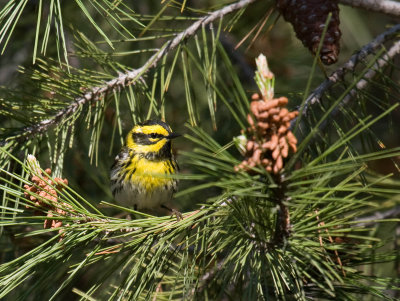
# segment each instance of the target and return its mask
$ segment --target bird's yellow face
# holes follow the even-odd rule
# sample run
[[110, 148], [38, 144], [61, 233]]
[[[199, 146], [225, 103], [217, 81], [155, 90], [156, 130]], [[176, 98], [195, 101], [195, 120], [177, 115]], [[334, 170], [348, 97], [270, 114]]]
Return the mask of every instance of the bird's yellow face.
[[162, 151], [170, 153], [170, 140], [178, 136], [177, 134], [173, 133], [170, 127], [165, 123], [161, 121], [155, 120], [150, 120], [143, 123], [136, 125], [128, 134], [126, 138], [126, 146], [130, 149], [134, 150], [137, 153], [158, 153]]

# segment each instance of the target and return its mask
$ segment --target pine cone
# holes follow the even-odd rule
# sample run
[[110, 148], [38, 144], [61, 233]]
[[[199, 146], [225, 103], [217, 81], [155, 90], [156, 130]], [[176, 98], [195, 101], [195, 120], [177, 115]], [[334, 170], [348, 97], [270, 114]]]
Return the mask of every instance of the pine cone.
[[[48, 210], [47, 216], [51, 218], [44, 221], [44, 228], [57, 228], [62, 226], [62, 220], [51, 219], [54, 215], [54, 211], [60, 216], [64, 216], [68, 213], [61, 208], [72, 209], [71, 205], [61, 201], [58, 198], [57, 190], [60, 191], [68, 184], [68, 179], [54, 178], [54, 180], [47, 176], [47, 175], [51, 175], [51, 169], [45, 169], [46, 175], [41, 174], [43, 173], [38, 169], [38, 173], [41, 177], [33, 175], [31, 179], [33, 183], [32, 185], [25, 184], [24, 187], [26, 191], [24, 193], [25, 198], [33, 202], [35, 206], [39, 209], [44, 209]], [[41, 213], [38, 209], [35, 213], [40, 215]], [[32, 206], [28, 205], [25, 207], [29, 208]]]
[[329, 13], [332, 13], [332, 17], [328, 27], [320, 53], [320, 57], [322, 62], [327, 65], [334, 64], [337, 60], [340, 49], [340, 45], [339, 41], [341, 36], [341, 32], [339, 28], [340, 21], [339, 18], [339, 13], [338, 0], [332, 0], [328, 1], [324, 0], [276, 0], [278, 9], [282, 14], [285, 20], [289, 22], [293, 25], [296, 35], [309, 50], [314, 54], [315, 54], [318, 48], [322, 33]]
[[298, 115], [297, 111], [290, 112], [286, 107], [289, 100], [285, 97], [274, 98], [274, 75], [269, 69], [266, 57], [260, 54], [256, 60], [257, 69], [255, 79], [261, 93], [254, 93], [251, 98], [250, 109], [251, 112], [247, 115], [247, 120], [250, 126], [246, 130], [242, 130], [242, 135], [245, 139], [238, 139], [240, 144], [239, 150], [246, 157], [239, 165], [235, 166], [235, 171], [245, 170], [249, 173], [253, 172], [252, 168], [258, 166], [262, 166], [268, 173], [279, 174], [284, 167], [284, 160], [289, 156], [289, 152], [294, 154], [297, 150], [297, 140], [290, 128], [291, 121]]
[[270, 100], [266, 99], [261, 99], [260, 95], [254, 93], [250, 107], [252, 114], [248, 114], [247, 118], [250, 126], [247, 131], [248, 140], [246, 144], [246, 148], [245, 159], [239, 165], [235, 167], [236, 172], [242, 169], [250, 171], [249, 167], [253, 167], [260, 165], [264, 167], [266, 171], [277, 175], [282, 169], [284, 164], [284, 159], [288, 158], [289, 152], [294, 153], [297, 151], [297, 139], [290, 130], [290, 122], [298, 115], [298, 111], [290, 112], [285, 108], [289, 100], [285, 97], [282, 97]]

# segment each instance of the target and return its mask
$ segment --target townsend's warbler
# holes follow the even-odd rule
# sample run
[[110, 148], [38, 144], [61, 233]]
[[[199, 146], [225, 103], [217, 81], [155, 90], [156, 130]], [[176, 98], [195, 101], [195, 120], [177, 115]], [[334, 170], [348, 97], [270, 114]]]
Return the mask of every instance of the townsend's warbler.
[[125, 144], [119, 154], [116, 156], [115, 161], [111, 169], [111, 185], [112, 193], [117, 203], [136, 209], [155, 209], [161, 207], [166, 208], [174, 212], [178, 216], [178, 212], [167, 207], [165, 205], [172, 197], [177, 187], [177, 180], [169, 176], [173, 174], [179, 169], [171, 150], [171, 139], [181, 136], [172, 132], [169, 125], [164, 122], [157, 120], [148, 120], [134, 126], [128, 134], [126, 138]]

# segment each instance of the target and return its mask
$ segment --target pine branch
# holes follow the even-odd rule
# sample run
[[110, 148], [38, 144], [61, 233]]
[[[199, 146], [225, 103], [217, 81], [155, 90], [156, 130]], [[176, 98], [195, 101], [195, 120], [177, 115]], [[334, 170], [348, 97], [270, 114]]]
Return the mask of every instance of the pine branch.
[[[347, 93], [339, 104], [334, 108], [330, 114], [331, 118], [335, 117], [341, 110], [345, 106], [351, 102], [359, 92], [367, 87], [369, 82], [382, 68], [386, 67], [393, 58], [400, 53], [400, 41], [397, 41], [381, 58], [377, 60], [370, 70], [365, 73], [362, 79], [357, 82], [351, 90]], [[327, 118], [319, 127], [320, 130], [324, 129], [329, 123]]]
[[[36, 124], [20, 129], [21, 135], [15, 136], [13, 140], [20, 142], [30, 139], [47, 131], [52, 126], [58, 124], [76, 112], [82, 106], [96, 101], [104, 95], [108, 94], [134, 84], [139, 79], [152, 68], [156, 67], [163, 57], [178, 46], [185, 40], [195, 35], [197, 31], [203, 27], [228, 14], [245, 7], [250, 4], [258, 0], [242, 0], [224, 7], [211, 13], [195, 22], [186, 29], [167, 42], [157, 53], [150, 57], [142, 67], [127, 72], [119, 75], [118, 77], [106, 82], [102, 85], [91, 88], [83, 95], [74, 99], [73, 103], [61, 110], [53, 117], [42, 121]], [[0, 141], [0, 147], [6, 145], [7, 141]]]
[[400, 16], [400, 3], [395, 1], [387, 0], [340, 0], [340, 3], [354, 7], [357, 7], [366, 9], [372, 11], [384, 13], [393, 16]]
[[191, 291], [191, 297], [192, 297], [204, 291], [205, 288], [209, 287], [210, 283], [214, 280], [218, 273], [224, 268], [224, 263], [222, 259], [221, 261], [217, 262], [214, 268], [205, 273], [199, 280], [199, 281], [198, 285], [194, 287]]
[[366, 88], [368, 84], [368, 80], [372, 79], [378, 72], [388, 65], [393, 58], [400, 53], [400, 40], [393, 44], [391, 48], [384, 54], [382, 58], [378, 59], [374, 65], [363, 77], [355, 86], [344, 98], [341, 103], [341, 105], [345, 105], [356, 95], [359, 90]]
[[400, 206], [397, 206], [393, 208], [385, 211], [379, 211], [369, 216], [367, 216], [355, 219], [355, 221], [360, 222], [355, 226], [360, 227], [369, 227], [374, 225], [380, 221], [383, 220], [391, 218], [396, 218], [400, 216]]
[[[368, 85], [369, 81], [382, 69], [389, 64], [389, 63], [394, 57], [400, 53], [400, 41], [397, 41], [383, 56], [383, 57], [376, 61], [372, 68], [365, 73], [362, 79], [355, 84], [353, 89], [351, 89], [347, 95], [343, 99], [337, 107], [331, 112], [330, 116], [333, 117], [337, 115], [343, 107], [349, 103], [357, 94], [360, 90], [365, 89]], [[328, 120], [326, 120], [321, 124], [320, 129], [323, 129], [328, 124]]]
[[[391, 39], [400, 32], [400, 25], [396, 25], [391, 28], [383, 33], [377, 36], [374, 40], [362, 47], [360, 51], [355, 54], [341, 67], [334, 72], [321, 84], [312, 92], [306, 100], [302, 112], [303, 117], [307, 114], [312, 105], [319, 102], [325, 92], [338, 82], [342, 80], [346, 73], [350, 72], [354, 72], [357, 65], [361, 62], [369, 55], [373, 53], [382, 46], [382, 44], [386, 42]], [[396, 50], [392, 50], [393, 54], [389, 55], [389, 51], [385, 56], [380, 63], [383, 67], [388, 63], [387, 59], [392, 57], [396, 54]], [[291, 128], [293, 128], [296, 123], [297, 118], [291, 121]], [[386, 63], [384, 63], [386, 59]], [[398, 43], [394, 44], [397, 45]], [[372, 74], [368, 75], [371, 76]]]

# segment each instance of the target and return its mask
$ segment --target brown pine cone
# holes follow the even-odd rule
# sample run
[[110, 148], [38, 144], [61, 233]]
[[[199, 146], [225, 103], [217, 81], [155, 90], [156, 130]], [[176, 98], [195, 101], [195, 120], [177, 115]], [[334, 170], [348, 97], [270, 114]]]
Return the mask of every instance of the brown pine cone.
[[250, 109], [252, 114], [248, 114], [247, 118], [250, 126], [247, 130], [247, 135], [248, 139], [246, 145], [245, 159], [239, 165], [235, 167], [236, 172], [242, 169], [252, 172], [250, 168], [259, 165], [263, 166], [267, 172], [271, 172], [277, 174], [284, 168], [284, 160], [289, 156], [289, 152], [294, 153], [297, 151], [297, 140], [290, 130], [290, 122], [298, 115], [298, 111], [289, 112], [286, 106], [289, 100], [285, 97], [281, 97], [273, 99], [261, 99], [260, 94], [253, 94]]
[[339, 13], [338, 0], [276, 0], [278, 8], [285, 20], [289, 22], [293, 25], [296, 35], [309, 50], [314, 54], [315, 54], [318, 48], [322, 33], [329, 13], [333, 13], [328, 27], [320, 53], [320, 57], [322, 62], [327, 65], [334, 64], [337, 60], [340, 49], [340, 45], [339, 41], [341, 36], [341, 32], [339, 28], [340, 21], [339, 18]]

